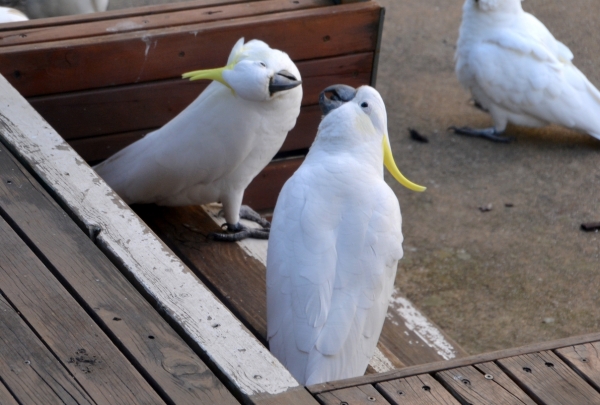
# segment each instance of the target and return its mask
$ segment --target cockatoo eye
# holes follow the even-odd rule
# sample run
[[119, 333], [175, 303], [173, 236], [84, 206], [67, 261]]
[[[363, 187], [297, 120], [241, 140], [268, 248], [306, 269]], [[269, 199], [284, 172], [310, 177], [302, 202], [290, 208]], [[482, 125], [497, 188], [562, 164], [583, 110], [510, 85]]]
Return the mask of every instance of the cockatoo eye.
[[361, 105], [362, 108], [368, 108], [369, 106], [370, 105], [366, 102], [363, 102]]

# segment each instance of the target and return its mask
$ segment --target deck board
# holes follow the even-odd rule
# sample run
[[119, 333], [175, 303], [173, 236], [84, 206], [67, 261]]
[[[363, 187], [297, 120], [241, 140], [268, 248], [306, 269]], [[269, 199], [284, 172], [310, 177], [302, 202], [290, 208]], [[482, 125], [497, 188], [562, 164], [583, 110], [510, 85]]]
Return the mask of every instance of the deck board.
[[393, 405], [403, 404], [418, 405], [432, 405], [436, 404], [443, 405], [459, 405], [459, 403], [439, 382], [429, 375], [425, 374], [392, 381], [384, 382], [376, 386]]
[[593, 342], [580, 345], [575, 345], [555, 350], [556, 354], [572, 368], [587, 380], [596, 390], [600, 391], [600, 342]]
[[319, 395], [317, 397], [323, 405], [338, 405], [342, 404], [349, 405], [391, 405], [372, 385], [366, 385], [364, 386], [358, 386], [344, 389]]
[[[93, 405], [93, 401], [82, 386], [71, 376], [65, 367], [61, 364], [28, 326], [19, 316], [5, 299], [0, 294], [0, 380], [5, 383], [0, 382], [0, 405], [17, 404], [13, 396], [17, 397], [21, 404], [42, 405], [55, 404], [82, 405]], [[4, 384], [9, 387], [13, 395], [12, 396]]]
[[0, 146], [0, 173], [4, 181], [0, 185], [0, 209], [35, 247], [43, 257], [60, 275], [88, 312], [93, 312], [100, 326], [114, 337], [130, 357], [170, 399], [178, 404], [233, 404], [237, 402], [225, 387], [201, 360], [107, 258], [38, 184], [10, 155], [6, 149]]
[[161, 399], [129, 362], [117, 349], [110, 340], [62, 286], [46, 267], [20, 238], [3, 218], [0, 221], [0, 290], [38, 335], [83, 387], [95, 403], [109, 405], [118, 402], [123, 404], [164, 403]]

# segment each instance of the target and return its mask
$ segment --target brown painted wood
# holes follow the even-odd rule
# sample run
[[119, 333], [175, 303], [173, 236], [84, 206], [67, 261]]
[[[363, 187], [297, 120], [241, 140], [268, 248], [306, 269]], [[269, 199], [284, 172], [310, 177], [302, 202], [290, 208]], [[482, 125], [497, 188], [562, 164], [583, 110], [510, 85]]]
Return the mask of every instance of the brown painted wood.
[[257, 210], [272, 210], [275, 206], [277, 198], [283, 186], [289, 177], [296, 171], [303, 161], [303, 157], [296, 158], [280, 160], [271, 162], [264, 170], [255, 177], [245, 191], [244, 196], [243, 203], [248, 205]]
[[353, 387], [318, 395], [317, 397], [323, 405], [338, 405], [342, 404], [349, 405], [387, 405], [391, 404], [371, 385], [366, 385], [364, 386]]
[[581, 375], [600, 392], [600, 341], [586, 344], [567, 347], [556, 350], [556, 354]]
[[97, 323], [116, 338], [134, 364], [138, 364], [173, 402], [179, 404], [234, 404], [238, 403], [225, 387], [200, 359], [127, 280], [39, 185], [10, 155], [4, 147], [0, 147], [0, 209], [11, 218], [12, 223], [34, 244], [46, 262], [51, 264], [89, 310], [94, 312]]
[[377, 384], [377, 388], [386, 398], [393, 405], [403, 404], [418, 405], [431, 405], [435, 404], [454, 405], [459, 405], [459, 403], [442, 385], [429, 375], [426, 374]]
[[97, 404], [113, 404], [117, 401], [124, 404], [163, 403], [161, 399], [101, 330], [13, 230], [4, 219], [0, 219], [0, 280], [1, 292], [11, 303], [57, 357], [84, 388]]
[[[0, 405], [18, 404], [13, 396], [17, 397], [21, 404], [43, 405], [54, 404], [93, 404], [94, 402], [76, 380], [71, 377], [65, 368], [44, 345], [4, 298], [0, 294], [0, 378], [4, 383], [0, 382]], [[13, 394], [8, 391], [4, 384], [8, 386]]]
[[186, 10], [191, 10], [199, 8], [217, 6], [247, 2], [253, 0], [187, 0], [181, 2], [165, 4], [126, 8], [98, 13], [94, 13], [64, 16], [30, 20], [22, 22], [12, 23], [8, 23], [0, 25], [0, 33], [25, 28], [29, 29], [56, 26], [60, 26], [76, 24], [128, 17], [133, 17], [143, 15], [149, 15]]
[[[33, 48], [27, 45], [0, 48], [0, 72], [25, 96], [49, 94], [179, 77], [182, 71], [214, 67], [214, 61], [226, 61], [232, 45], [240, 38], [252, 31], [252, 37], [264, 40], [273, 48], [285, 50], [295, 61], [375, 51], [381, 7], [374, 2], [352, 4], [280, 13], [230, 20], [225, 24], [221, 21], [99, 37], [42, 43]], [[280, 34], [280, 27], [285, 27], [286, 36]]]
[[576, 404], [580, 405], [593, 404], [600, 404], [600, 394], [563, 362], [551, 350], [497, 360], [504, 371], [524, 389], [526, 393], [540, 403], [548, 405], [559, 404]]
[[482, 405], [536, 405], [536, 403], [530, 398], [494, 363], [485, 363], [480, 365], [457, 368], [440, 372], [436, 374], [437, 379], [442, 381], [445, 387], [464, 403], [468, 403]]
[[600, 333], [593, 333], [584, 335], [555, 340], [547, 342], [541, 342], [516, 348], [508, 349], [449, 360], [413, 366], [374, 375], [312, 385], [306, 388], [314, 395], [330, 391], [358, 385], [371, 384], [417, 375], [437, 372], [454, 368], [487, 362], [514, 356], [546, 350], [550, 350], [586, 343], [600, 341]]
[[145, 31], [161, 28], [226, 20], [251, 16], [255, 16], [288, 11], [293, 11], [328, 6], [332, 4], [331, 0], [266, 0], [254, 2], [248, 2], [241, 4], [216, 4], [206, 9], [192, 9], [147, 15], [131, 16], [118, 19], [105, 19], [75, 24], [46, 26], [48, 27], [23, 28], [5, 32], [0, 32], [0, 46], [11, 46], [64, 40], [76, 38], [80, 39], [85, 38], [110, 35], [122, 32]]
[[318, 403], [304, 387], [297, 387], [299, 388], [292, 389], [280, 394], [274, 395], [255, 395], [250, 398], [251, 403], [255, 405], [318, 405]]
[[[28, 100], [32, 105], [52, 126], [62, 137], [68, 140], [110, 134], [115, 134], [146, 129], [149, 131], [162, 126], [178, 114], [188, 105], [193, 102], [209, 83], [208, 81], [191, 81], [178, 79], [124, 86], [49, 96], [33, 97]], [[361, 54], [321, 59], [313, 61], [299, 62], [298, 67], [303, 77], [303, 106], [317, 106], [320, 92], [331, 84], [342, 83], [357, 87], [369, 83], [373, 53], [362, 53]]]

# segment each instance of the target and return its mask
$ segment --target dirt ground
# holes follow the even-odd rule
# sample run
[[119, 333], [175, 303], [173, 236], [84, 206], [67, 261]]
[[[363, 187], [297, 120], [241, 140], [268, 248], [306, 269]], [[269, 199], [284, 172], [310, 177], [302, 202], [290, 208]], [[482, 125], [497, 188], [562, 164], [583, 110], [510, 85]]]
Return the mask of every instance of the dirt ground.
[[[445, 129], [452, 125], [490, 126], [490, 118], [470, 105], [469, 96], [459, 85], [454, 74], [453, 59], [463, 0], [379, 0], [387, 9], [377, 85], [387, 105], [390, 137], [399, 167], [413, 181], [429, 187], [423, 195], [393, 185], [401, 204], [404, 219], [405, 257], [401, 262], [397, 285], [410, 300], [472, 354], [574, 335], [600, 331], [600, 234], [581, 232], [580, 223], [600, 221], [600, 141], [557, 127], [535, 130], [509, 127], [508, 134], [517, 138], [512, 144], [498, 144], [449, 134]], [[600, 23], [600, 3], [596, 0], [526, 0], [522, 5], [544, 22], [554, 34], [574, 52], [576, 64], [595, 85], [600, 86], [600, 44], [597, 27]], [[140, 4], [152, 4], [168, 2], [159, 0], [112, 0], [110, 9]], [[429, 143], [418, 143], [408, 138], [409, 126], [429, 138]], [[491, 207], [491, 211], [483, 212], [478, 207]]]

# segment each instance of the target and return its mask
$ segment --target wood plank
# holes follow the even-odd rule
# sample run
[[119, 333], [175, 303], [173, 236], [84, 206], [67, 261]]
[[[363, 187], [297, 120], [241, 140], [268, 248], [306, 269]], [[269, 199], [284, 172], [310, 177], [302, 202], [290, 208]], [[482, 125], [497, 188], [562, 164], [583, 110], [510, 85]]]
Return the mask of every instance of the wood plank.
[[10, 405], [19, 405], [13, 395], [9, 392], [7, 388], [4, 384], [2, 379], [0, 376], [0, 402], [1, 404]]
[[[94, 404], [94, 402], [79, 383], [70, 374], [19, 316], [5, 299], [0, 295], [0, 358], [0, 404], [17, 404], [15, 397], [23, 404], [41, 405], [56, 404]], [[4, 385], [10, 387], [11, 394]]]
[[596, 390], [600, 391], [600, 342], [594, 342], [581, 345], [571, 346], [556, 350], [556, 354], [572, 368], [585, 378], [587, 382], [594, 386]]
[[498, 360], [497, 362], [504, 371], [523, 388], [526, 393], [539, 403], [548, 405], [559, 404], [576, 404], [580, 405], [593, 404], [600, 404], [600, 394], [589, 385], [551, 351], [544, 351], [536, 353], [522, 355]]
[[462, 367], [444, 371], [436, 374], [437, 379], [441, 381], [445, 387], [464, 403], [468, 403], [482, 405], [536, 405], [536, 403], [529, 397], [494, 363], [485, 363], [480, 365], [466, 367]]
[[97, 404], [114, 404], [117, 397], [119, 402], [124, 404], [163, 403], [161, 399], [94, 322], [2, 218], [0, 222], [0, 243], [3, 247], [0, 252], [0, 283], [3, 294], [66, 367]]
[[24, 27], [29, 29], [56, 26], [60, 26], [113, 19], [118, 19], [126, 17], [133, 17], [143, 15], [149, 15], [187, 10], [191, 10], [199, 8], [240, 3], [248, 2], [254, 0], [187, 0], [182, 2], [136, 7], [131, 7], [97, 13], [82, 14], [38, 19], [34, 19], [16, 23], [9, 23], [0, 25], [0, 33], [7, 31], [12, 31]]
[[435, 404], [454, 405], [459, 405], [459, 403], [442, 385], [429, 375], [422, 375], [384, 382], [376, 385], [377, 389], [381, 392], [388, 401], [394, 405], [400, 404], [421, 405], [431, 405]]
[[304, 157], [297, 158], [285, 159], [272, 162], [255, 177], [246, 189], [244, 194], [243, 203], [248, 205], [257, 210], [272, 210], [275, 206], [276, 201], [283, 186], [287, 180], [298, 168], [303, 163]]
[[44, 261], [51, 264], [71, 290], [76, 292], [79, 302], [89, 313], [93, 313], [98, 324], [117, 341], [131, 362], [138, 365], [138, 370], [149, 376], [155, 385], [173, 402], [179, 404], [231, 404], [238, 403], [219, 380], [190, 348], [126, 279], [119, 271], [39, 185], [10, 155], [4, 147], [0, 145], [0, 175], [3, 180], [0, 184], [0, 209], [11, 218], [11, 222], [31, 244], [35, 245]]
[[363, 384], [370, 384], [427, 373], [433, 373], [454, 368], [477, 364], [539, 351], [556, 349], [591, 342], [600, 341], [600, 333], [594, 333], [555, 340], [546, 342], [541, 342], [514, 348], [507, 349], [443, 361], [413, 366], [378, 374], [332, 382], [317, 384], [306, 388], [314, 395], [330, 391]]
[[[189, 81], [178, 78], [165, 81], [92, 90], [49, 96], [33, 97], [28, 100], [37, 111], [67, 140], [148, 129], [148, 131], [162, 126], [178, 114], [188, 105], [195, 100], [208, 84], [208, 81]], [[356, 87], [369, 83], [373, 53], [362, 53], [357, 55], [327, 58], [311, 61], [299, 62], [298, 67], [303, 77], [303, 106], [317, 106], [320, 92], [333, 83], [344, 83]]]
[[364, 386], [353, 387], [318, 395], [317, 397], [323, 405], [338, 405], [342, 404], [347, 405], [370, 405], [374, 404], [385, 405], [391, 404], [371, 385], [366, 385]]
[[[4, 78], [0, 76], [0, 139], [36, 177], [50, 189], [52, 195], [71, 216], [75, 217], [90, 235], [96, 235], [95, 242], [131, 280], [135, 280], [159, 305], [164, 316], [181, 327], [181, 333], [200, 349], [218, 370], [231, 388], [236, 390], [249, 404], [254, 397], [280, 394], [297, 387], [298, 383], [289, 373], [248, 331], [233, 315], [151, 231], [109, 187], [66, 143]], [[205, 322], [209, 316], [213, 322]], [[214, 329], [213, 324], [221, 325]], [[103, 230], [97, 235], [97, 229]]]
[[[179, 77], [185, 71], [214, 67], [214, 61], [226, 61], [232, 45], [240, 38], [252, 31], [252, 37], [262, 39], [274, 48], [285, 50], [295, 61], [375, 51], [381, 6], [373, 2], [366, 2], [237, 19], [229, 21], [225, 27], [221, 21], [140, 32], [116, 34], [111, 36], [59, 41], [39, 44], [34, 48], [27, 45], [0, 48], [0, 72], [25, 96], [59, 93], [95, 88]], [[280, 27], [285, 27], [286, 35], [280, 35]]]
[[[157, 128], [128, 132], [117, 134], [70, 140], [69, 143], [78, 154], [87, 162], [97, 162], [110, 156], [132, 143], [140, 139], [148, 133]], [[302, 108], [301, 114], [298, 118], [296, 126], [290, 131], [279, 152], [286, 152], [307, 149], [311, 146], [317, 132], [318, 126], [321, 120], [321, 112], [319, 106], [308, 106]]]
[[24, 27], [6, 32], [0, 32], [0, 46], [12, 46], [28, 44], [39, 44], [45, 42], [65, 40], [75, 38], [80, 39], [123, 32], [144, 31], [161, 28], [226, 20], [251, 16], [265, 15], [278, 12], [293, 11], [328, 6], [332, 4], [331, 0], [266, 0], [255, 2], [250, 2], [242, 4], [216, 4], [208, 9], [190, 9], [157, 14], [133, 16], [116, 19], [105, 19], [73, 24], [31, 28]]
[[317, 405], [319, 404], [304, 387], [298, 387], [287, 391], [287, 392], [275, 395], [257, 395], [252, 398], [253, 402], [258, 405]]

